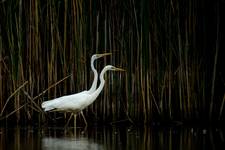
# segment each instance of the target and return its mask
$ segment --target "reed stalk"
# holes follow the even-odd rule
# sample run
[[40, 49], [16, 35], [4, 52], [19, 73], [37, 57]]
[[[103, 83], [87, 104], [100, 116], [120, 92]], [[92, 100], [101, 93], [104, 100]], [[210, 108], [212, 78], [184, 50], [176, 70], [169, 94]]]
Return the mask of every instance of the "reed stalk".
[[[95, 65], [99, 73], [105, 65], [110, 64], [126, 69], [126, 74], [108, 73], [106, 77], [106, 84], [104, 89], [93, 105], [84, 110], [84, 114], [91, 120], [102, 122], [116, 122], [127, 119], [146, 124], [155, 120], [175, 120], [184, 121], [198, 119], [206, 120], [216, 118], [223, 121], [224, 94], [222, 82], [223, 82], [224, 70], [221, 64], [222, 55], [221, 50], [222, 35], [221, 22], [220, 2], [210, 4], [192, 0], [188, 1], [159, 1], [155, 0], [149, 1], [144, 0], [140, 1], [133, 0], [117, 1], [72, 1], [68, 0], [50, 1], [16, 1], [9, 0], [0, 2], [0, 105], [1, 117], [9, 115], [8, 119], [26, 124], [30, 119], [34, 122], [41, 122], [44, 118], [40, 108], [42, 102], [49, 99], [82, 91], [90, 88], [94, 76], [90, 70], [90, 59], [92, 54], [96, 53], [109, 52], [113, 53], [110, 59], [98, 60]], [[213, 37], [207, 33], [216, 33]], [[66, 114], [62, 120], [68, 120]], [[216, 12], [204, 8], [212, 8]], [[214, 24], [208, 23], [216, 20]], [[60, 113], [54, 113], [56, 117]], [[208, 16], [210, 12], [212, 17]]]
[[0, 110], [2, 110], [3, 106], [3, 84], [4, 84], [3, 80], [3, 76], [4, 68], [3, 70], [4, 66], [4, 60], [2, 54], [3, 56], [2, 52], [3, 54], [3, 46], [2, 42], [1, 29], [0, 32]]
[[224, 94], [221, 104], [219, 114], [219, 118], [217, 119], [221, 120], [222, 119], [222, 115], [225, 101], [225, 94]]
[[209, 116], [210, 120], [212, 120], [213, 114], [214, 98], [215, 84], [217, 68], [218, 58], [220, 39], [220, 28], [219, 24], [220, 26], [219, 11], [219, 7], [218, 5], [220, 4], [217, 4], [217, 21], [216, 32], [217, 30], [216, 35], [216, 41], [215, 50], [214, 63], [213, 68], [212, 81], [211, 96], [210, 103], [209, 112]]

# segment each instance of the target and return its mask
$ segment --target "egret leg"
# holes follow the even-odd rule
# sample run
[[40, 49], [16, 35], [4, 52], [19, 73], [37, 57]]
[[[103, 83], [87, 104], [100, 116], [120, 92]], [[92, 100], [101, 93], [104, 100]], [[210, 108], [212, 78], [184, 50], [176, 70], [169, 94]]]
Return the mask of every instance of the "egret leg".
[[76, 138], [76, 114], [74, 112], [73, 116], [74, 114], [74, 135]]
[[76, 128], [76, 114], [74, 114], [74, 128]]
[[73, 115], [72, 113], [70, 116], [70, 117], [67, 122], [65, 126], [66, 128], [68, 126], [69, 122], [71, 119]]
[[83, 118], [85, 123], [85, 127], [89, 126], [88, 125], [87, 122], [83, 113], [83, 111], [81, 111], [81, 114]]

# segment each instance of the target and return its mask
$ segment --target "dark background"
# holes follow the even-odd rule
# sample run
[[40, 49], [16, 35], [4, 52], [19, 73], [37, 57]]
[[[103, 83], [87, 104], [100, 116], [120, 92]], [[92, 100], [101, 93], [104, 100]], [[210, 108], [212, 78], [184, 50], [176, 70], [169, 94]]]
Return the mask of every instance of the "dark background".
[[[93, 75], [90, 69], [90, 58], [94, 53], [113, 52], [112, 56], [98, 61], [95, 65], [99, 73], [106, 64], [110, 64], [126, 69], [126, 73], [107, 73], [106, 84], [103, 91], [94, 104], [84, 111], [89, 121], [105, 123], [114, 122], [123, 120], [127, 121], [132, 120], [139, 123], [164, 122], [176, 121], [183, 122], [200, 123], [204, 122], [211, 123], [224, 122], [225, 80], [224, 57], [224, 10], [225, 0], [172, 0], [168, 1], [158, 0], [87, 0], [81, 1], [59, 0], [39, 1], [7, 0], [0, 2], [0, 99], [1, 123], [14, 122], [25, 124], [34, 124], [42, 122], [51, 117], [61, 116], [61, 120], [68, 119], [61, 113], [52, 113], [45, 115], [40, 107], [41, 103], [46, 100], [88, 89], [92, 83]], [[68, 75], [72, 75], [56, 85], [56, 83]]]

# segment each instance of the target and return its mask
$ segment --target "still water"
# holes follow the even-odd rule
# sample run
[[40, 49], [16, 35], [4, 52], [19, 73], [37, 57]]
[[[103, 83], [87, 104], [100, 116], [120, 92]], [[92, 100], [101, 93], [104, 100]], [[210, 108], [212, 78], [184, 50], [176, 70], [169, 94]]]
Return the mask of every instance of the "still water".
[[106, 127], [88, 127], [85, 132], [83, 128], [59, 128], [55, 127], [43, 128], [20, 127], [14, 128], [0, 128], [0, 150], [26, 150], [24, 149], [32, 150], [30, 149], [39, 150], [140, 150], [144, 149], [153, 150], [188, 150], [211, 149], [225, 149], [224, 140], [224, 130], [217, 128], [208, 128], [186, 127], [123, 127], [117, 127], [110, 126]]

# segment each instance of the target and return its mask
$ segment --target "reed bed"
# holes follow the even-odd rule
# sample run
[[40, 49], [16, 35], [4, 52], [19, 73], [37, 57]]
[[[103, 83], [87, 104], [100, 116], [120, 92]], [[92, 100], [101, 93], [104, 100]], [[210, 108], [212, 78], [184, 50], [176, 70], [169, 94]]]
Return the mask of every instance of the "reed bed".
[[[0, 101], [1, 123], [13, 122], [29, 124], [40, 123], [47, 119], [39, 105], [44, 101], [57, 97], [81, 91], [90, 87], [93, 80], [93, 75], [90, 68], [90, 58], [93, 53], [113, 52], [112, 56], [98, 61], [95, 65], [99, 72], [107, 63], [126, 69], [126, 73], [108, 73], [106, 77], [106, 84], [103, 91], [95, 103], [84, 111], [88, 119], [103, 123], [132, 122], [150, 123], [156, 121], [178, 121], [182, 122], [189, 121], [224, 121], [224, 92], [225, 86], [224, 81], [223, 56], [221, 43], [223, 39], [222, 34], [221, 7], [225, 5], [222, 1], [208, 2], [191, 0], [180, 1], [176, 0], [170, 1], [145, 0], [137, 1], [133, 0], [91, 1], [54, 0], [42, 1], [15, 1], [9, 0], [0, 2]], [[55, 118], [59, 116], [66, 122], [68, 116], [61, 113], [54, 113]]]

